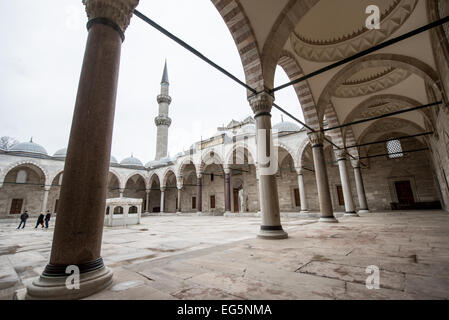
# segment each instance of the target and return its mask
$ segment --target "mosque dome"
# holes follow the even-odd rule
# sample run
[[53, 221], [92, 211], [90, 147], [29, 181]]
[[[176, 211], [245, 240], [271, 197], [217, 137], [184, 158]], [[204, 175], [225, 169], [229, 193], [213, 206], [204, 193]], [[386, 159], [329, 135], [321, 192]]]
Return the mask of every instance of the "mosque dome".
[[33, 142], [31, 138], [30, 142], [28, 142], [18, 143], [12, 146], [8, 151], [13, 152], [21, 152], [39, 154], [44, 155], [48, 155], [48, 154], [44, 147], [38, 144]]
[[143, 166], [142, 162], [138, 159], [132, 156], [127, 158], [126, 158], [121, 161], [120, 164], [121, 165], [125, 166], [129, 166], [142, 167]]
[[273, 130], [278, 130], [279, 133], [286, 132], [297, 132], [301, 130], [301, 128], [297, 125], [291, 122], [285, 121], [278, 123], [277, 124], [273, 126]]
[[67, 152], [67, 148], [64, 148], [60, 149], [54, 153], [53, 157], [58, 158], [66, 158]]
[[110, 160], [110, 164], [119, 164], [118, 160], [113, 156], [111, 154]]

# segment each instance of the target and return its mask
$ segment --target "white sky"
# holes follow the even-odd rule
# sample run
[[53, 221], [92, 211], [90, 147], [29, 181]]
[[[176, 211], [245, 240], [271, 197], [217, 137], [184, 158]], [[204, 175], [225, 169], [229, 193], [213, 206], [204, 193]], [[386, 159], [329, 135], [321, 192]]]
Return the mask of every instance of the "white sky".
[[[79, 78], [87, 35], [85, 27], [87, 20], [81, 0], [17, 0], [13, 1], [0, 1], [0, 35], [2, 42], [0, 53], [0, 136], [12, 136], [22, 142], [30, 139], [44, 146], [51, 156], [56, 150], [67, 146]], [[122, 52], [112, 148], [112, 154], [120, 161], [132, 153], [144, 163], [154, 159], [156, 132], [154, 121], [158, 108], [156, 97], [159, 93], [164, 61], [167, 57], [172, 102], [170, 109], [172, 124], [169, 130], [169, 152], [171, 156], [189, 147], [192, 143], [215, 133], [217, 127], [228, 123], [233, 119], [240, 120], [252, 113], [246, 98], [246, 90], [180, 46], [134, 16], [126, 32]], [[232, 37], [221, 17], [210, 0], [185, 1], [181, 0], [141, 0], [138, 9], [243, 81], [244, 77], [242, 65]], [[299, 118], [304, 119], [297, 99], [292, 87], [276, 93], [276, 102]], [[289, 81], [281, 68], [277, 68], [275, 85]], [[281, 116], [277, 110], [273, 110], [272, 124], [280, 122]]]

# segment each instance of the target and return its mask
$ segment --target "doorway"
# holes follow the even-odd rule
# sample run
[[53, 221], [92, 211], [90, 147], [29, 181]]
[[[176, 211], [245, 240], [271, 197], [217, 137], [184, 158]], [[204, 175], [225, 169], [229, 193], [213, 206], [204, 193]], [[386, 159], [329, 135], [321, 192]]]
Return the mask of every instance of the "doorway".
[[234, 188], [233, 191], [233, 199], [234, 209], [234, 213], [238, 213], [239, 211], [239, 190], [238, 188]]
[[413, 192], [411, 186], [410, 181], [399, 181], [395, 182], [395, 187], [398, 200], [399, 204], [411, 204], [415, 203]]

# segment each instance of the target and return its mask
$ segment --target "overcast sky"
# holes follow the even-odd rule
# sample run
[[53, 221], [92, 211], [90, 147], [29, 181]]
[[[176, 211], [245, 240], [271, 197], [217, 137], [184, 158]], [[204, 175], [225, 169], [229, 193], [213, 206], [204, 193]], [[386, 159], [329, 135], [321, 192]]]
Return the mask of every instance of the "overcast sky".
[[[11, 136], [21, 141], [28, 141], [32, 135], [34, 141], [44, 146], [50, 155], [59, 149], [67, 146], [79, 78], [87, 35], [85, 27], [87, 20], [81, 0], [17, 0], [13, 1], [0, 1], [0, 32], [2, 43], [0, 54], [0, 136]], [[172, 124], [169, 130], [169, 152], [171, 156], [187, 148], [194, 142], [213, 135], [219, 126], [229, 123], [233, 119], [240, 120], [252, 113], [246, 98], [246, 90], [229, 79], [180, 46], [134, 16], [126, 32], [122, 52], [112, 148], [112, 154], [120, 161], [132, 153], [144, 163], [154, 159], [156, 132], [154, 121], [158, 108], [156, 97], [159, 93], [164, 61], [167, 57], [172, 101], [170, 108]], [[181, 0], [141, 0], [138, 9], [239, 78], [244, 81], [243, 68], [233, 39], [221, 17], [210, 0], [185, 1]], [[292, 88], [288, 88], [275, 94], [277, 103], [302, 119], [300, 106]], [[277, 69], [275, 84], [285, 83], [289, 80], [281, 68]], [[273, 110], [273, 125], [281, 120], [280, 112]]]

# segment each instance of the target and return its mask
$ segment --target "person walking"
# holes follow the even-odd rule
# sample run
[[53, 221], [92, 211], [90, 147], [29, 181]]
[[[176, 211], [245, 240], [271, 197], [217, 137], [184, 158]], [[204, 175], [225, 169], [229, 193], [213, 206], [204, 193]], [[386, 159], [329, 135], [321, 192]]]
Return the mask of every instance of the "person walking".
[[49, 223], [51, 216], [51, 214], [49, 210], [47, 210], [47, 212], [45, 216], [45, 228], [48, 228]]
[[44, 214], [41, 212], [37, 220], [35, 228], [39, 227], [38, 226], [38, 225], [42, 225], [42, 228], [44, 228]]
[[[18, 229], [22, 226], [22, 230], [25, 227], [26, 221], [29, 217], [28, 212], [29, 211], [26, 211], [20, 215], [20, 221], [21, 219], [19, 226], [16, 228]], [[23, 224], [23, 226], [21, 225]]]

